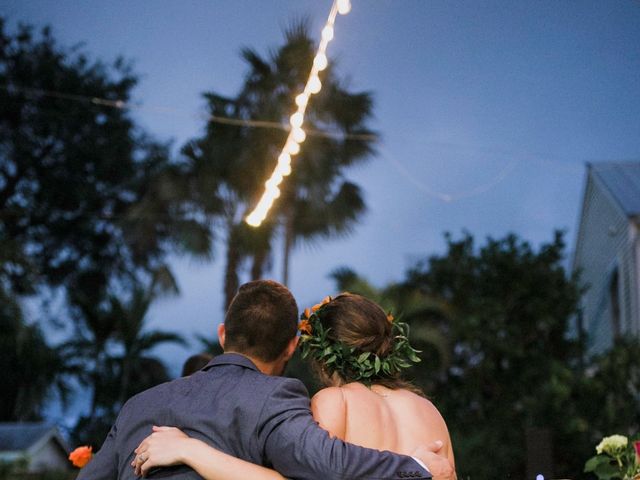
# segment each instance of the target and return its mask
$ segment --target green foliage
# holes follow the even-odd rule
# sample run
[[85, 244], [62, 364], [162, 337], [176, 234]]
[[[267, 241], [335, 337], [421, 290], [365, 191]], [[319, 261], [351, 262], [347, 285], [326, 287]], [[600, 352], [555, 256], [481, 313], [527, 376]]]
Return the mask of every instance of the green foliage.
[[605, 437], [596, 448], [598, 454], [590, 458], [585, 464], [584, 471], [592, 473], [597, 476], [599, 480], [608, 480], [612, 479], [621, 480], [636, 480], [640, 474], [640, 453], [636, 453], [636, 444], [640, 445], [640, 436], [629, 439], [625, 436], [617, 435]]
[[[433, 256], [409, 272], [407, 282], [447, 301], [454, 312], [450, 326], [452, 362], [445, 375], [430, 392], [449, 425], [462, 472], [482, 477], [525, 478], [526, 432], [529, 427], [549, 428], [556, 445], [572, 434], [580, 434], [566, 421], [568, 413], [574, 411], [572, 393], [575, 375], [572, 368], [578, 361], [579, 346], [567, 337], [568, 322], [576, 311], [580, 290], [576, 278], [567, 278], [562, 265], [564, 246], [562, 235], [556, 232], [554, 240], [534, 251], [529, 244], [512, 235], [499, 240], [487, 239], [486, 244], [477, 249], [470, 234], [457, 241], [447, 235], [447, 253], [441, 256]], [[572, 474], [578, 471], [579, 451], [573, 451], [573, 460], [566, 464], [557, 462], [558, 471]], [[505, 461], [487, 463], [487, 445], [498, 447]], [[570, 452], [573, 444], [563, 445]]]
[[615, 341], [614, 345], [610, 351], [597, 355], [590, 359], [585, 370], [585, 379], [582, 392], [593, 400], [584, 404], [585, 415], [589, 418], [592, 435], [591, 440], [595, 441], [614, 432], [630, 436], [640, 432], [640, 360], [640, 340], [630, 338], [621, 338]]

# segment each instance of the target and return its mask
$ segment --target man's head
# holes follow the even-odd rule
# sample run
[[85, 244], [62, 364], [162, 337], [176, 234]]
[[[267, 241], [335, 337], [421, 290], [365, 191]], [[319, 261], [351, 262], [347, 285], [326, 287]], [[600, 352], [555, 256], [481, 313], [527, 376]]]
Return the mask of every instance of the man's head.
[[233, 300], [226, 314], [224, 323], [219, 330], [219, 336], [225, 352], [234, 352], [243, 354], [264, 363], [270, 363], [288, 360], [295, 349], [296, 341], [298, 309], [296, 301], [290, 291], [284, 286], [272, 280], [257, 280], [242, 285]]

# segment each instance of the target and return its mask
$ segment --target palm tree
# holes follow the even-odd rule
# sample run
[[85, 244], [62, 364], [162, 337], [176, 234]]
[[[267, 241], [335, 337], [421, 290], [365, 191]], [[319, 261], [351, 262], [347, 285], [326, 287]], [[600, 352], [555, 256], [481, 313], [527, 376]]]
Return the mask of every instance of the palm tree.
[[0, 287], [0, 351], [0, 368], [3, 373], [3, 393], [0, 397], [0, 421], [26, 421], [40, 419], [42, 408], [50, 394], [57, 392], [65, 402], [68, 390], [65, 376], [69, 371], [66, 357], [60, 348], [49, 344], [38, 324], [25, 323], [19, 303], [7, 295]]
[[108, 378], [115, 375], [111, 367], [110, 356], [118, 326], [117, 318], [111, 314], [105, 302], [97, 300], [98, 297], [89, 298], [82, 292], [77, 291], [69, 293], [69, 302], [75, 322], [75, 331], [72, 338], [65, 345], [65, 349], [73, 360], [73, 364], [78, 373], [78, 378], [81, 383], [90, 387], [92, 396], [90, 411], [90, 417], [94, 418], [99, 407], [105, 403], [100, 400], [108, 389]]
[[97, 293], [95, 298], [89, 299], [80, 292], [70, 297], [75, 317], [76, 330], [73, 338], [64, 345], [69, 356], [73, 358], [73, 365], [81, 383], [90, 387], [92, 394], [91, 409], [87, 416], [80, 419], [74, 433], [78, 440], [96, 442], [102, 441], [122, 404], [130, 397], [141, 391], [171, 379], [163, 362], [149, 354], [156, 347], [164, 343], [187, 344], [179, 334], [158, 330], [147, 330], [148, 310], [153, 301], [159, 294], [178, 290], [169, 271], [158, 271], [147, 285], [132, 283], [131, 292], [126, 299], [112, 293]]
[[[276, 164], [276, 158], [288, 134], [281, 128], [256, 128], [210, 122], [203, 137], [191, 141], [182, 149], [195, 176], [194, 188], [201, 192], [201, 198], [214, 197], [223, 201], [222, 214], [210, 209], [226, 239], [225, 302], [226, 309], [237, 289], [242, 268], [250, 263], [250, 276], [258, 279], [271, 265], [271, 254], [275, 239], [281, 236], [283, 245], [283, 267], [284, 283], [288, 282], [291, 251], [301, 241], [314, 241], [349, 234], [366, 207], [359, 187], [346, 179], [345, 170], [354, 163], [368, 159], [373, 152], [373, 133], [365, 126], [372, 113], [372, 99], [369, 93], [352, 93], [330, 66], [323, 74], [324, 89], [310, 100], [305, 123], [309, 135], [300, 154], [295, 157], [293, 172], [282, 185], [282, 194], [269, 219], [256, 229], [248, 227], [243, 220], [263, 192], [264, 184]], [[249, 67], [242, 89], [236, 97], [230, 98], [213, 93], [206, 94], [210, 115], [229, 117], [238, 120], [266, 120], [284, 125], [294, 109], [294, 97], [303, 90], [313, 61], [315, 45], [309, 34], [308, 22], [302, 21], [285, 30], [286, 43], [264, 59], [253, 49], [243, 49], [242, 55]], [[333, 135], [314, 135], [315, 130], [330, 131]]]
[[[116, 337], [117, 343], [122, 349], [122, 354], [113, 358], [118, 366], [120, 382], [118, 390], [117, 404], [121, 405], [132, 395], [161, 381], [166, 381], [168, 376], [161, 361], [149, 355], [152, 350], [159, 345], [166, 343], [172, 343], [185, 346], [186, 342], [183, 337], [176, 333], [157, 330], [145, 331], [148, 309], [155, 298], [153, 290], [137, 286], [126, 303], [113, 296], [109, 299], [111, 314], [118, 319], [118, 327]], [[157, 375], [150, 375], [146, 382], [141, 383], [133, 381], [136, 376], [139, 380], [142, 372], [151, 373], [156, 371]]]

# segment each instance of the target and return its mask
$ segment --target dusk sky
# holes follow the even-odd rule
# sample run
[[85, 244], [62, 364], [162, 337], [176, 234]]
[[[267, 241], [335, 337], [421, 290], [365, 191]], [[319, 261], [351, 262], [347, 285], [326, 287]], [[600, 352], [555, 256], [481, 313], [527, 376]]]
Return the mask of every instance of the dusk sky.
[[[352, 170], [348, 176], [363, 187], [370, 210], [352, 237], [297, 249], [293, 256], [291, 286], [302, 308], [333, 292], [334, 285], [327, 275], [338, 266], [348, 265], [378, 285], [401, 279], [406, 268], [419, 258], [444, 251], [443, 232], [470, 232], [480, 241], [514, 232], [535, 245], [551, 240], [554, 228], [568, 230], [569, 251], [573, 246], [587, 161], [640, 160], [640, 0], [510, 1], [352, 0], [352, 13], [337, 18], [334, 41], [328, 47], [329, 62], [337, 62], [339, 73], [349, 78], [351, 89], [373, 91], [375, 118], [371, 126], [382, 135], [376, 158]], [[309, 15], [317, 39], [331, 6], [331, 0], [0, 0], [0, 12], [14, 25], [19, 21], [40, 26], [51, 24], [55, 36], [64, 46], [83, 42], [91, 57], [109, 61], [120, 55], [133, 60], [141, 79], [133, 99], [146, 107], [133, 115], [149, 132], [161, 140], [174, 139], [176, 150], [188, 139], [202, 133], [203, 91], [234, 95], [241, 86], [245, 68], [238, 51], [247, 45], [264, 54], [283, 43], [282, 29], [294, 19]], [[151, 311], [150, 326], [183, 331], [189, 338], [196, 332], [211, 336], [222, 317], [222, 274], [224, 251], [218, 246], [213, 264], [184, 259], [172, 260], [182, 291], [181, 297], [161, 299]], [[190, 351], [172, 347], [159, 352], [176, 372]], [[276, 254], [272, 278], [281, 279], [280, 255]], [[165, 106], [170, 112], [153, 111]]]

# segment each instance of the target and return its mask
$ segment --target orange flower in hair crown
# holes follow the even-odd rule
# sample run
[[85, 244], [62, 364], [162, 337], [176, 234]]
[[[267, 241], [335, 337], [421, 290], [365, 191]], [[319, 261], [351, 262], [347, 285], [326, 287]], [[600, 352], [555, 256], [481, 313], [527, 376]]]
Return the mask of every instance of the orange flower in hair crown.
[[298, 329], [303, 335], [312, 335], [313, 331], [313, 328], [311, 324], [311, 317], [321, 308], [332, 300], [331, 296], [326, 296], [321, 303], [319, 303], [310, 308], [306, 308], [302, 314]]
[[311, 335], [312, 333], [312, 328], [310, 323], [308, 319], [302, 319], [299, 325], [299, 330], [302, 334]]
[[326, 296], [322, 301], [322, 302], [315, 305], [311, 308], [311, 311], [315, 313], [318, 309], [319, 309], [330, 302], [331, 302], [332, 298], [330, 296]]
[[75, 466], [79, 468], [83, 468], [92, 458], [93, 455], [91, 446], [82, 446], [78, 447], [70, 453], [68, 458], [72, 463]]

